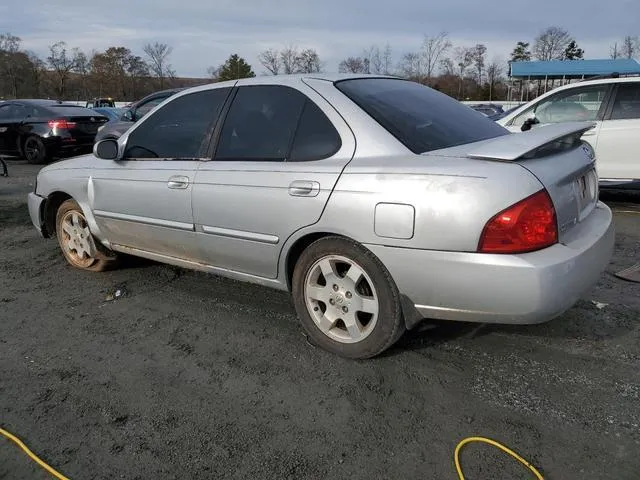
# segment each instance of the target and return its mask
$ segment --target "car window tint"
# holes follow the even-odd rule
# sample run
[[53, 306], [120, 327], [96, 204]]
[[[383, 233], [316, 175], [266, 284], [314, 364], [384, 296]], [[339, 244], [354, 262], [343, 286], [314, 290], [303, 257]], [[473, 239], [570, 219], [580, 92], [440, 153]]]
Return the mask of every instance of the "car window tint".
[[230, 109], [221, 132], [219, 144], [215, 156], [216, 160], [278, 160], [283, 161], [287, 158], [295, 131], [307, 97], [293, 88], [273, 85], [240, 87]]
[[488, 139], [509, 133], [506, 129], [478, 112], [442, 93], [413, 81], [398, 79], [375, 78], [373, 79], [350, 79], [336, 82], [336, 87], [352, 100], [409, 149], [415, 153], [420, 153]]
[[607, 84], [579, 87], [559, 92], [537, 103], [518, 116], [511, 124], [515, 126], [521, 126], [527, 118], [535, 117], [540, 123], [555, 123], [575, 121], [595, 121], [598, 117], [598, 113], [606, 96], [609, 87]]
[[10, 118], [11, 106], [12, 105], [0, 105], [0, 119], [6, 119]]
[[632, 119], [640, 119], [640, 82], [634, 82], [632, 83], [622, 83], [619, 85], [611, 116], [611, 120]]
[[165, 100], [168, 96], [160, 97], [148, 101], [142, 104], [136, 108], [135, 113], [135, 119], [138, 120], [144, 116], [152, 109], [158, 105]]
[[24, 106], [20, 105], [13, 105], [13, 106], [10, 112], [10, 117], [14, 119], [21, 119], [26, 117], [26, 110]]
[[188, 94], [174, 99], [142, 121], [131, 133], [127, 141], [125, 157], [130, 158], [201, 158], [208, 146], [207, 137], [219, 115], [231, 88], [218, 88]]
[[341, 138], [332, 123], [317, 105], [310, 100], [307, 100], [296, 132], [291, 152], [287, 160], [290, 161], [309, 161], [327, 158], [336, 153], [341, 148]]

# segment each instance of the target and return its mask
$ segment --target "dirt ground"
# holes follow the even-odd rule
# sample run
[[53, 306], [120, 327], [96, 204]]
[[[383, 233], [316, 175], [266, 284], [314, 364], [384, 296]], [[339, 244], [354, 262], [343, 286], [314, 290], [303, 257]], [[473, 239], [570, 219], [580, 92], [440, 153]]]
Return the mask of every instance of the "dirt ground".
[[[507, 444], [539, 468], [547, 479], [640, 479], [640, 285], [620, 280], [610, 274], [638, 262], [640, 242], [640, 205], [632, 197], [602, 196], [616, 211], [617, 245], [614, 259], [598, 285], [574, 308], [553, 322], [531, 327], [477, 327], [465, 324], [437, 324], [409, 334], [384, 357], [362, 362], [343, 360], [307, 344], [286, 294], [146, 261], [134, 262], [117, 271], [99, 274], [81, 272], [66, 265], [55, 241], [39, 238], [29, 219], [25, 200], [38, 168], [12, 160], [8, 178], [0, 178], [0, 426], [18, 435], [40, 456], [71, 479], [455, 479], [454, 446], [466, 436], [486, 436]], [[462, 462], [468, 479], [534, 478], [522, 466], [490, 446], [471, 444], [462, 451]], [[0, 479], [44, 479], [51, 478], [10, 442], [0, 439]], [[127, 293], [114, 301], [105, 300], [118, 287]]]

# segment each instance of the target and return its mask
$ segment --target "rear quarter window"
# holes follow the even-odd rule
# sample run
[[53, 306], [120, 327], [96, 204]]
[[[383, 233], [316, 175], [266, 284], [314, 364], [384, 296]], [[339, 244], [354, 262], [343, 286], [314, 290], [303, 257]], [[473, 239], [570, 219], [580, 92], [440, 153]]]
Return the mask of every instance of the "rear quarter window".
[[509, 134], [508, 130], [476, 111], [448, 96], [430, 88], [409, 80], [385, 78], [364, 78], [335, 81], [335, 87], [352, 100], [409, 149], [416, 154], [471, 143]]

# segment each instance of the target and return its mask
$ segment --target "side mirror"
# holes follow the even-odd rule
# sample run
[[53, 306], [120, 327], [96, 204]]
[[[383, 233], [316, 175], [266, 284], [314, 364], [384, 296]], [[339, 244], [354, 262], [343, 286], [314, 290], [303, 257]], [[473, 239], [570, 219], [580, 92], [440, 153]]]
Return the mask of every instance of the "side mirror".
[[123, 113], [122, 118], [124, 120], [133, 122], [134, 120], [134, 115], [132, 111], [133, 110], [127, 110]]
[[117, 160], [119, 148], [118, 141], [114, 139], [109, 138], [107, 139], [101, 140], [94, 145], [93, 150], [94, 155], [98, 158], [106, 160]]
[[535, 117], [530, 117], [532, 118], [527, 118], [521, 127], [521, 131], [526, 131], [530, 130], [533, 126], [534, 125], [539, 123], [539, 120]]

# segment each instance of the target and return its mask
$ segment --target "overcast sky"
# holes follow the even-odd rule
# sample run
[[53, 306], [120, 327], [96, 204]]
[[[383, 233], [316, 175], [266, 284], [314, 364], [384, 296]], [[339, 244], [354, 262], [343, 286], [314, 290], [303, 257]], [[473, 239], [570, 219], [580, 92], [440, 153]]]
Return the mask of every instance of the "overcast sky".
[[3, 0], [0, 4], [0, 32], [9, 32], [23, 38], [23, 47], [46, 57], [48, 45], [60, 40], [89, 52], [93, 49], [102, 50], [110, 46], [126, 46], [141, 56], [144, 43], [159, 41], [173, 46], [170, 62], [179, 76], [205, 76], [208, 66], [222, 64], [231, 53], [237, 53], [247, 60], [259, 76], [264, 70], [257, 60], [258, 53], [268, 47], [279, 48], [288, 44], [316, 48], [327, 71], [336, 71], [339, 61], [348, 56], [359, 55], [365, 47], [376, 44], [382, 47], [388, 42], [392, 46], [395, 63], [406, 52], [419, 50], [424, 35], [447, 31], [455, 45], [485, 44], [488, 48], [488, 60], [498, 57], [506, 60], [517, 40], [532, 41], [538, 32], [548, 26], [557, 25], [568, 29], [585, 51], [587, 58], [607, 58], [611, 44], [627, 34], [640, 35], [640, 0], [538, 0], [526, 2], [513, 0], [444, 0], [439, 2], [420, 0], [139, 0], [46, 0], [39, 1]]

